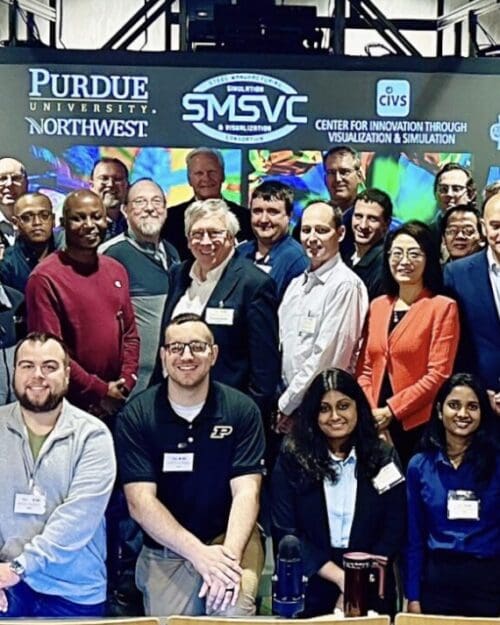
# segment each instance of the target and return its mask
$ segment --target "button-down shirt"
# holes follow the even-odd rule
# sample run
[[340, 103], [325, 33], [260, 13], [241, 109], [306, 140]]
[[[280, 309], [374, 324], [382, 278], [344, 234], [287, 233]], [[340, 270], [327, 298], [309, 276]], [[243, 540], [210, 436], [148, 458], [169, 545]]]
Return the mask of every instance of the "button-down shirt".
[[299, 407], [306, 390], [316, 375], [328, 367], [337, 367], [353, 373], [355, 367], [364, 323], [368, 310], [368, 297], [366, 287], [358, 276], [348, 268], [338, 254], [315, 271], [306, 272], [292, 281], [286, 291], [279, 310], [280, 336], [283, 353], [283, 379], [286, 389], [279, 399], [279, 410], [288, 416]]
[[193, 263], [189, 275], [192, 281], [189, 287], [177, 304], [172, 314], [172, 318], [184, 313], [192, 313], [202, 315], [215, 288], [226, 267], [234, 254], [233, 249], [226, 259], [216, 267], [208, 272], [205, 281], [199, 277], [199, 269], [197, 260]]
[[337, 482], [333, 483], [326, 478], [323, 483], [328, 519], [331, 546], [335, 548], [348, 548], [349, 541], [354, 515], [357, 489], [356, 468], [356, 454], [353, 446], [346, 459], [340, 459], [330, 452], [330, 457], [338, 476]]
[[[408, 540], [406, 564], [406, 595], [409, 600], [419, 600], [421, 583], [426, 550], [446, 550], [450, 552], [463, 553], [482, 558], [500, 558], [500, 462], [498, 458], [490, 482], [486, 485], [479, 485], [470, 462], [464, 461], [456, 470], [441, 451], [418, 453], [410, 460], [407, 477], [408, 501]], [[480, 501], [478, 519], [447, 519], [447, 503], [448, 493], [452, 490], [472, 490]]]
[[492, 250], [489, 246], [486, 253], [488, 264], [488, 272], [492, 289], [497, 312], [500, 318], [500, 264], [494, 255]]

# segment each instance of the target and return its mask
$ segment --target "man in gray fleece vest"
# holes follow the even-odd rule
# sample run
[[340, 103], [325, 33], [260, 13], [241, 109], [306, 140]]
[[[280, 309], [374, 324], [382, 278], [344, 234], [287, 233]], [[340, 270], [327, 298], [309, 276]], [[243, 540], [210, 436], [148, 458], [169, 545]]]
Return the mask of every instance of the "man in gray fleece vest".
[[104, 514], [114, 482], [116, 469], [112, 437], [106, 426], [96, 418], [73, 406], [64, 399], [69, 383], [69, 356], [63, 343], [54, 335], [32, 332], [18, 344], [14, 357], [14, 389], [18, 401], [0, 408], [0, 474], [3, 478], [0, 493], [0, 611], [5, 616], [24, 617], [103, 616], [106, 595], [105, 538]]

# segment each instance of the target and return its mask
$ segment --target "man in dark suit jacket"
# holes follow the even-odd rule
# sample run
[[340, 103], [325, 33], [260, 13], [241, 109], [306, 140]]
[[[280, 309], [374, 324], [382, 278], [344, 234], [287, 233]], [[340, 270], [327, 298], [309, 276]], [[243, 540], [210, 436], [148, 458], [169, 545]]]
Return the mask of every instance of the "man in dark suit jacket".
[[494, 409], [500, 415], [500, 194], [495, 194], [484, 203], [482, 222], [488, 244], [486, 250], [446, 265], [444, 275], [445, 284], [452, 296], [457, 300], [462, 314], [461, 351], [458, 362], [461, 370], [473, 372], [478, 375], [486, 386]]
[[[169, 294], [163, 316], [162, 333], [170, 320], [179, 314], [190, 312], [202, 316], [214, 335], [220, 354], [213, 370], [214, 379], [247, 393], [258, 405], [264, 418], [268, 416], [273, 405], [280, 376], [280, 358], [278, 344], [277, 299], [275, 282], [247, 260], [234, 255], [235, 237], [238, 230], [237, 220], [223, 200], [207, 200], [202, 202], [194, 202], [189, 208], [186, 216], [188, 221], [188, 246], [195, 258], [194, 263], [186, 261], [169, 269]], [[159, 377], [157, 372], [154, 379]]]
[[193, 260], [193, 256], [187, 244], [185, 233], [184, 216], [188, 207], [196, 200], [217, 199], [224, 199], [229, 208], [237, 217], [240, 228], [238, 235], [238, 241], [249, 240], [253, 238], [250, 222], [250, 211], [246, 208], [223, 198], [221, 192], [222, 185], [224, 181], [224, 163], [222, 155], [218, 150], [202, 147], [191, 151], [186, 158], [188, 181], [195, 195], [188, 201], [169, 207], [167, 220], [161, 231], [161, 238], [167, 239], [177, 250], [182, 260]]

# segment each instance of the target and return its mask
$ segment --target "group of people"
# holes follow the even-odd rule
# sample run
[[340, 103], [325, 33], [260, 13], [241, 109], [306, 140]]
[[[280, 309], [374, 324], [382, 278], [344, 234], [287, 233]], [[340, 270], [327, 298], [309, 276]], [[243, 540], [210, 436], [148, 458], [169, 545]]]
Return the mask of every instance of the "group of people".
[[[365, 187], [360, 158], [349, 146], [337, 146], [324, 155], [325, 183], [330, 197], [309, 202], [292, 234], [293, 189], [279, 180], [267, 180], [252, 190], [248, 209], [223, 200], [224, 163], [219, 151], [200, 147], [187, 156], [188, 181], [194, 192], [190, 201], [167, 209], [164, 190], [152, 179], [142, 178], [129, 185], [127, 167], [115, 158], [102, 158], [92, 169], [88, 187], [67, 195], [58, 229], [49, 197], [29, 190], [25, 167], [14, 158], [0, 158], [0, 237], [5, 248], [0, 266], [0, 308], [4, 377], [0, 402], [0, 459], [7, 482], [0, 529], [0, 616], [103, 615], [114, 601], [128, 603], [121, 574], [136, 563], [135, 579], [146, 614], [253, 614], [265, 554], [258, 519], [271, 532], [276, 545], [284, 535], [294, 534], [301, 540], [308, 583], [305, 616], [329, 613], [344, 600], [343, 554], [348, 550], [365, 551], [389, 558], [385, 599], [374, 601], [373, 609], [394, 614], [404, 593], [410, 612], [500, 616], [500, 514], [494, 500], [500, 488], [498, 422], [500, 407], [500, 192], [490, 187], [480, 211], [471, 174], [455, 162], [447, 164], [436, 175], [435, 190], [439, 213], [431, 224], [395, 221], [388, 193]], [[396, 592], [395, 563], [401, 572], [405, 592]], [[261, 489], [266, 495], [258, 518]]]

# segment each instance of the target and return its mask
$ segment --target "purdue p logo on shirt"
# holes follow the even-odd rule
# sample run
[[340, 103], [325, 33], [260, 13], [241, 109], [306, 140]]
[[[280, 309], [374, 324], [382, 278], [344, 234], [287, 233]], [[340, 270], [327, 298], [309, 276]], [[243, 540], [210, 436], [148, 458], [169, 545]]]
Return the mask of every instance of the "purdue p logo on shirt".
[[233, 430], [233, 427], [228, 425], [215, 425], [210, 435], [210, 439], [222, 439], [232, 434]]

